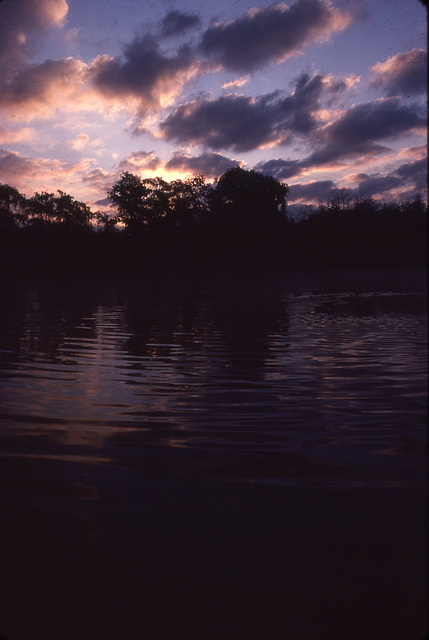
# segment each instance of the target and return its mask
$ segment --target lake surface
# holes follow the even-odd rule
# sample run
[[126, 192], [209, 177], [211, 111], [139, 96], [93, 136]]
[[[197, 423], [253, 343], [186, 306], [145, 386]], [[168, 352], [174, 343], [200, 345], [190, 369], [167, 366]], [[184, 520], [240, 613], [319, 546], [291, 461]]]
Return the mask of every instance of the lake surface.
[[426, 273], [414, 271], [369, 272], [133, 280], [46, 281], [1, 285], [0, 334], [1, 559], [0, 634], [9, 640], [124, 639], [344, 640], [408, 640], [422, 638], [427, 628], [427, 318]]

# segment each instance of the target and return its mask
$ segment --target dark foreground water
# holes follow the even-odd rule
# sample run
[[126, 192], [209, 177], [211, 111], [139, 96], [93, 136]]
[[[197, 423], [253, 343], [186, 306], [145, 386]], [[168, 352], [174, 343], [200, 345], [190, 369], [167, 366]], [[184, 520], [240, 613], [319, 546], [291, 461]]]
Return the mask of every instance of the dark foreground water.
[[162, 279], [138, 281], [44, 282], [2, 286], [0, 312], [0, 384], [1, 508], [0, 635], [11, 640], [123, 639], [344, 640], [408, 640], [422, 638], [427, 628], [427, 305], [424, 272], [396, 272], [195, 279]]

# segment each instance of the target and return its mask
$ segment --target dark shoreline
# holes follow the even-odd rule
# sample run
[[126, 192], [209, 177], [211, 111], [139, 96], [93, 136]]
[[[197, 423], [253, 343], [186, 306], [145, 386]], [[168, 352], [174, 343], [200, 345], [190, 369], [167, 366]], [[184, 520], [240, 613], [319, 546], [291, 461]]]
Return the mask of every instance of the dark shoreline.
[[405, 267], [379, 267], [329, 268], [319, 269], [315, 268], [261, 271], [257, 272], [235, 271], [218, 271], [198, 273], [179, 273], [117, 274], [106, 273], [92, 274], [66, 274], [58, 273], [26, 274], [22, 273], [0, 277], [0, 286], [6, 288], [13, 287], [35, 287], [61, 283], [68, 286], [65, 291], [79, 290], [84, 284], [86, 289], [116, 286], [170, 287], [179, 291], [184, 287], [195, 287], [228, 283], [247, 286], [269, 283], [278, 284], [295, 295], [299, 295], [303, 292], [338, 293], [350, 290], [356, 294], [374, 291], [388, 291], [401, 293], [418, 293], [427, 295], [429, 274], [426, 266], [407, 266]]

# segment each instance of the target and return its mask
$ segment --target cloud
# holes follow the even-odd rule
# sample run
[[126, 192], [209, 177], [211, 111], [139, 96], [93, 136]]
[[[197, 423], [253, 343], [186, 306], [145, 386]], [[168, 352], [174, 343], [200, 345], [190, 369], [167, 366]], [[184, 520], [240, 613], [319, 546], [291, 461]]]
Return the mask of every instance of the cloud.
[[68, 12], [68, 3], [64, 0], [11, 0], [2, 3], [1, 7], [0, 32], [0, 57], [3, 75], [8, 71], [17, 69], [30, 54], [31, 50], [30, 42], [31, 36], [39, 32], [44, 32], [54, 27], [58, 28], [63, 25]]
[[414, 146], [403, 148], [398, 152], [397, 157], [398, 159], [410, 161], [425, 159], [426, 161], [427, 155], [427, 144], [422, 144]]
[[[55, 192], [59, 189], [75, 195], [79, 191], [79, 197], [90, 204], [94, 192], [92, 188], [82, 188], [85, 182], [85, 178], [94, 170], [94, 160], [87, 158], [83, 158], [76, 163], [68, 163], [59, 159], [32, 158], [10, 151], [0, 151], [0, 173], [3, 182], [15, 187], [27, 196], [31, 195], [36, 191], [42, 191]], [[98, 198], [100, 192], [96, 191]]]
[[161, 52], [154, 38], [149, 35], [136, 39], [125, 48], [123, 58], [102, 55], [95, 59], [91, 65], [90, 76], [97, 91], [106, 99], [118, 99], [131, 98], [137, 101], [140, 113], [151, 111], [156, 111], [165, 106], [172, 103], [188, 80], [197, 73], [199, 66], [187, 47], [182, 47], [174, 57], [168, 57]]
[[281, 120], [279, 102], [274, 100], [272, 95], [253, 98], [243, 96], [229, 95], [210, 100], [198, 99], [180, 106], [160, 124], [161, 133], [165, 139], [183, 144], [197, 145], [201, 144], [213, 149], [231, 148], [238, 152], [250, 150], [276, 140], [275, 127]]
[[210, 180], [219, 177], [228, 169], [242, 164], [241, 162], [226, 157], [218, 153], [204, 153], [200, 155], [191, 157], [186, 155], [176, 154], [165, 164], [165, 168], [170, 171], [176, 170], [194, 175], [203, 175]]
[[425, 158], [402, 164], [395, 169], [394, 173], [400, 176], [401, 180], [407, 182], [412, 181], [415, 191], [425, 192], [428, 188], [428, 182], [427, 178], [428, 174], [428, 161], [426, 156]]
[[248, 72], [273, 62], [281, 62], [291, 56], [299, 54], [304, 46], [329, 39], [332, 34], [345, 28], [353, 20], [349, 14], [342, 13], [326, 0], [294, 0], [290, 6], [283, 3], [269, 6], [265, 8], [253, 9], [243, 16], [225, 23], [215, 23], [206, 30], [201, 39], [200, 51], [230, 71]]
[[422, 128], [426, 126], [426, 121], [423, 110], [417, 107], [403, 105], [399, 99], [395, 98], [381, 99], [374, 101], [360, 104], [351, 108], [340, 118], [323, 131], [323, 137], [328, 141], [340, 142], [345, 145], [354, 145], [363, 141], [386, 139], [398, 136], [412, 129]]
[[165, 37], [175, 36], [179, 35], [192, 28], [199, 26], [200, 22], [199, 17], [194, 14], [189, 14], [176, 10], [172, 10], [161, 20], [161, 35]]
[[[31, 195], [30, 190], [39, 191], [48, 190], [48, 185], [51, 190], [61, 189], [61, 178], [68, 174], [71, 166], [66, 163], [56, 160], [36, 159], [21, 155], [16, 152], [0, 150], [0, 174], [4, 182], [20, 190], [27, 195]], [[55, 182], [55, 187], [51, 186]]]
[[0, 126], [0, 144], [21, 143], [26, 143], [33, 142], [36, 136], [34, 129], [28, 127], [18, 128], [7, 128]]
[[0, 80], [0, 106], [4, 109], [30, 118], [36, 115], [43, 118], [49, 118], [57, 107], [65, 108], [67, 101], [71, 96], [76, 97], [84, 80], [85, 64], [70, 57], [58, 60], [47, 60], [40, 64], [34, 64], [28, 65], [20, 70], [7, 82]]
[[416, 105], [406, 106], [397, 98], [382, 98], [374, 101], [353, 106], [333, 122], [318, 132], [319, 148], [309, 156], [304, 163], [307, 167], [331, 163], [346, 158], [367, 155], [375, 155], [388, 149], [377, 142], [392, 139], [412, 131], [426, 128], [426, 120], [424, 110]]
[[417, 177], [419, 181], [420, 180], [427, 177], [428, 162], [427, 157], [407, 163], [401, 164], [395, 171], [398, 175], [404, 178], [408, 179], [410, 178], [415, 180]]
[[91, 198], [91, 205], [100, 208], [101, 206], [104, 211], [108, 212], [111, 204], [106, 195], [102, 198], [100, 196], [107, 193], [111, 188], [117, 179], [118, 176], [99, 167], [97, 167], [83, 173], [81, 178], [82, 182], [87, 188], [88, 197]]
[[318, 125], [315, 114], [320, 107], [320, 98], [325, 87], [323, 76], [316, 74], [311, 78], [308, 74], [304, 73], [297, 78], [295, 89], [291, 95], [283, 101], [283, 106], [288, 113], [288, 121], [282, 125], [287, 127], [299, 133], [308, 134]]
[[250, 75], [246, 75], [246, 76], [241, 77], [229, 82], [227, 82], [222, 85], [222, 89], [228, 89], [233, 87], [235, 88], [243, 86], [248, 83], [251, 77]]
[[295, 91], [285, 98], [280, 91], [253, 98], [241, 95], [231, 94], [212, 99], [200, 98], [181, 105], [160, 124], [161, 135], [167, 140], [189, 145], [201, 144], [215, 150], [230, 148], [237, 152], [243, 152], [269, 145], [281, 144], [289, 140], [293, 134], [309, 134], [318, 124], [316, 117], [320, 97], [324, 87], [323, 78], [317, 74], [311, 79], [306, 73], [297, 78]]
[[[415, 105], [405, 106], [398, 98], [387, 98], [353, 106], [328, 125], [320, 128], [314, 132], [319, 147], [308, 156], [300, 160], [274, 159], [256, 164], [256, 170], [282, 180], [287, 180], [314, 170], [322, 169], [334, 171], [348, 166], [340, 163], [347, 160], [357, 158], [366, 162], [375, 155], [392, 151], [380, 143], [410, 132], [417, 128], [422, 128], [426, 124], [424, 111]], [[401, 186], [401, 182], [412, 182], [415, 190], [423, 191], [427, 186], [427, 159], [419, 157], [427, 150], [423, 145], [404, 150], [396, 159], [410, 159], [385, 175], [355, 174], [346, 178], [352, 182], [359, 182], [359, 194], [371, 195]], [[311, 189], [325, 188], [324, 180], [302, 185], [291, 185], [290, 199], [301, 199], [301, 194], [310, 200], [315, 200], [311, 195]]]
[[70, 142], [69, 143], [72, 148], [77, 151], [81, 151], [85, 146], [87, 146], [90, 141], [90, 139], [88, 135], [83, 133], [77, 135], [75, 140], [68, 141]]
[[279, 180], [285, 180], [300, 175], [303, 171], [303, 167], [301, 162], [297, 160], [272, 159], [268, 161], [258, 163], [254, 168], [255, 170], [267, 175], [269, 175]]
[[346, 178], [349, 183], [357, 183], [358, 187], [354, 191], [361, 196], [370, 197], [384, 192], [393, 190], [404, 193], [404, 188], [408, 190], [407, 193], [415, 195], [418, 192], [423, 193], [427, 191], [427, 172], [428, 166], [427, 157], [422, 158], [401, 164], [384, 175], [379, 173], [375, 174], [360, 173], [349, 175]]
[[292, 203], [301, 202], [306, 203], [315, 202], [319, 203], [320, 202], [329, 200], [331, 195], [330, 190], [335, 186], [332, 180], [325, 180], [321, 181], [315, 181], [308, 183], [299, 183], [290, 185], [290, 189], [288, 198]]
[[22, 178], [33, 169], [33, 162], [30, 158], [21, 156], [15, 152], [0, 150], [0, 174], [4, 183], [8, 183], [14, 186], [17, 184], [22, 184]]
[[368, 175], [363, 173], [349, 177], [350, 182], [358, 183], [358, 187], [354, 190], [356, 194], [362, 197], [369, 197], [386, 192], [401, 186], [401, 179], [392, 175], [381, 176], [379, 175]]
[[371, 88], [377, 88], [381, 87], [386, 91], [388, 96], [393, 96], [419, 94], [425, 94], [427, 91], [427, 50], [415, 48], [407, 52], [398, 54], [390, 58], [383, 63], [379, 62], [371, 68], [373, 76], [371, 83]]
[[153, 171], [159, 168], [162, 164], [161, 158], [156, 157], [153, 152], [138, 151], [130, 154], [119, 163], [119, 169], [123, 172], [128, 171], [132, 172], [139, 171], [144, 169]]

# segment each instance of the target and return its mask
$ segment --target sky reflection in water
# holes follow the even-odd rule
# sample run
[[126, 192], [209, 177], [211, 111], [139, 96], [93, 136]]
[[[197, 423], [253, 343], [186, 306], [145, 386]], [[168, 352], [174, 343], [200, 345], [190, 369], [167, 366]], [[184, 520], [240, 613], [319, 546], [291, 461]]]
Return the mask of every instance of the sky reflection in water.
[[173, 455], [186, 466], [185, 450], [192, 450], [199, 464], [222, 481], [237, 480], [320, 482], [409, 482], [418, 475], [425, 444], [426, 404], [426, 309], [424, 296], [417, 291], [368, 291], [366, 286], [344, 291], [335, 287], [298, 291], [285, 279], [238, 278], [201, 281], [160, 280], [146, 283], [95, 283], [84, 292], [77, 286], [61, 293], [53, 284], [16, 291], [3, 318], [4, 325], [1, 358], [1, 412], [3, 455], [74, 456], [139, 464], [155, 450], [165, 464]]

